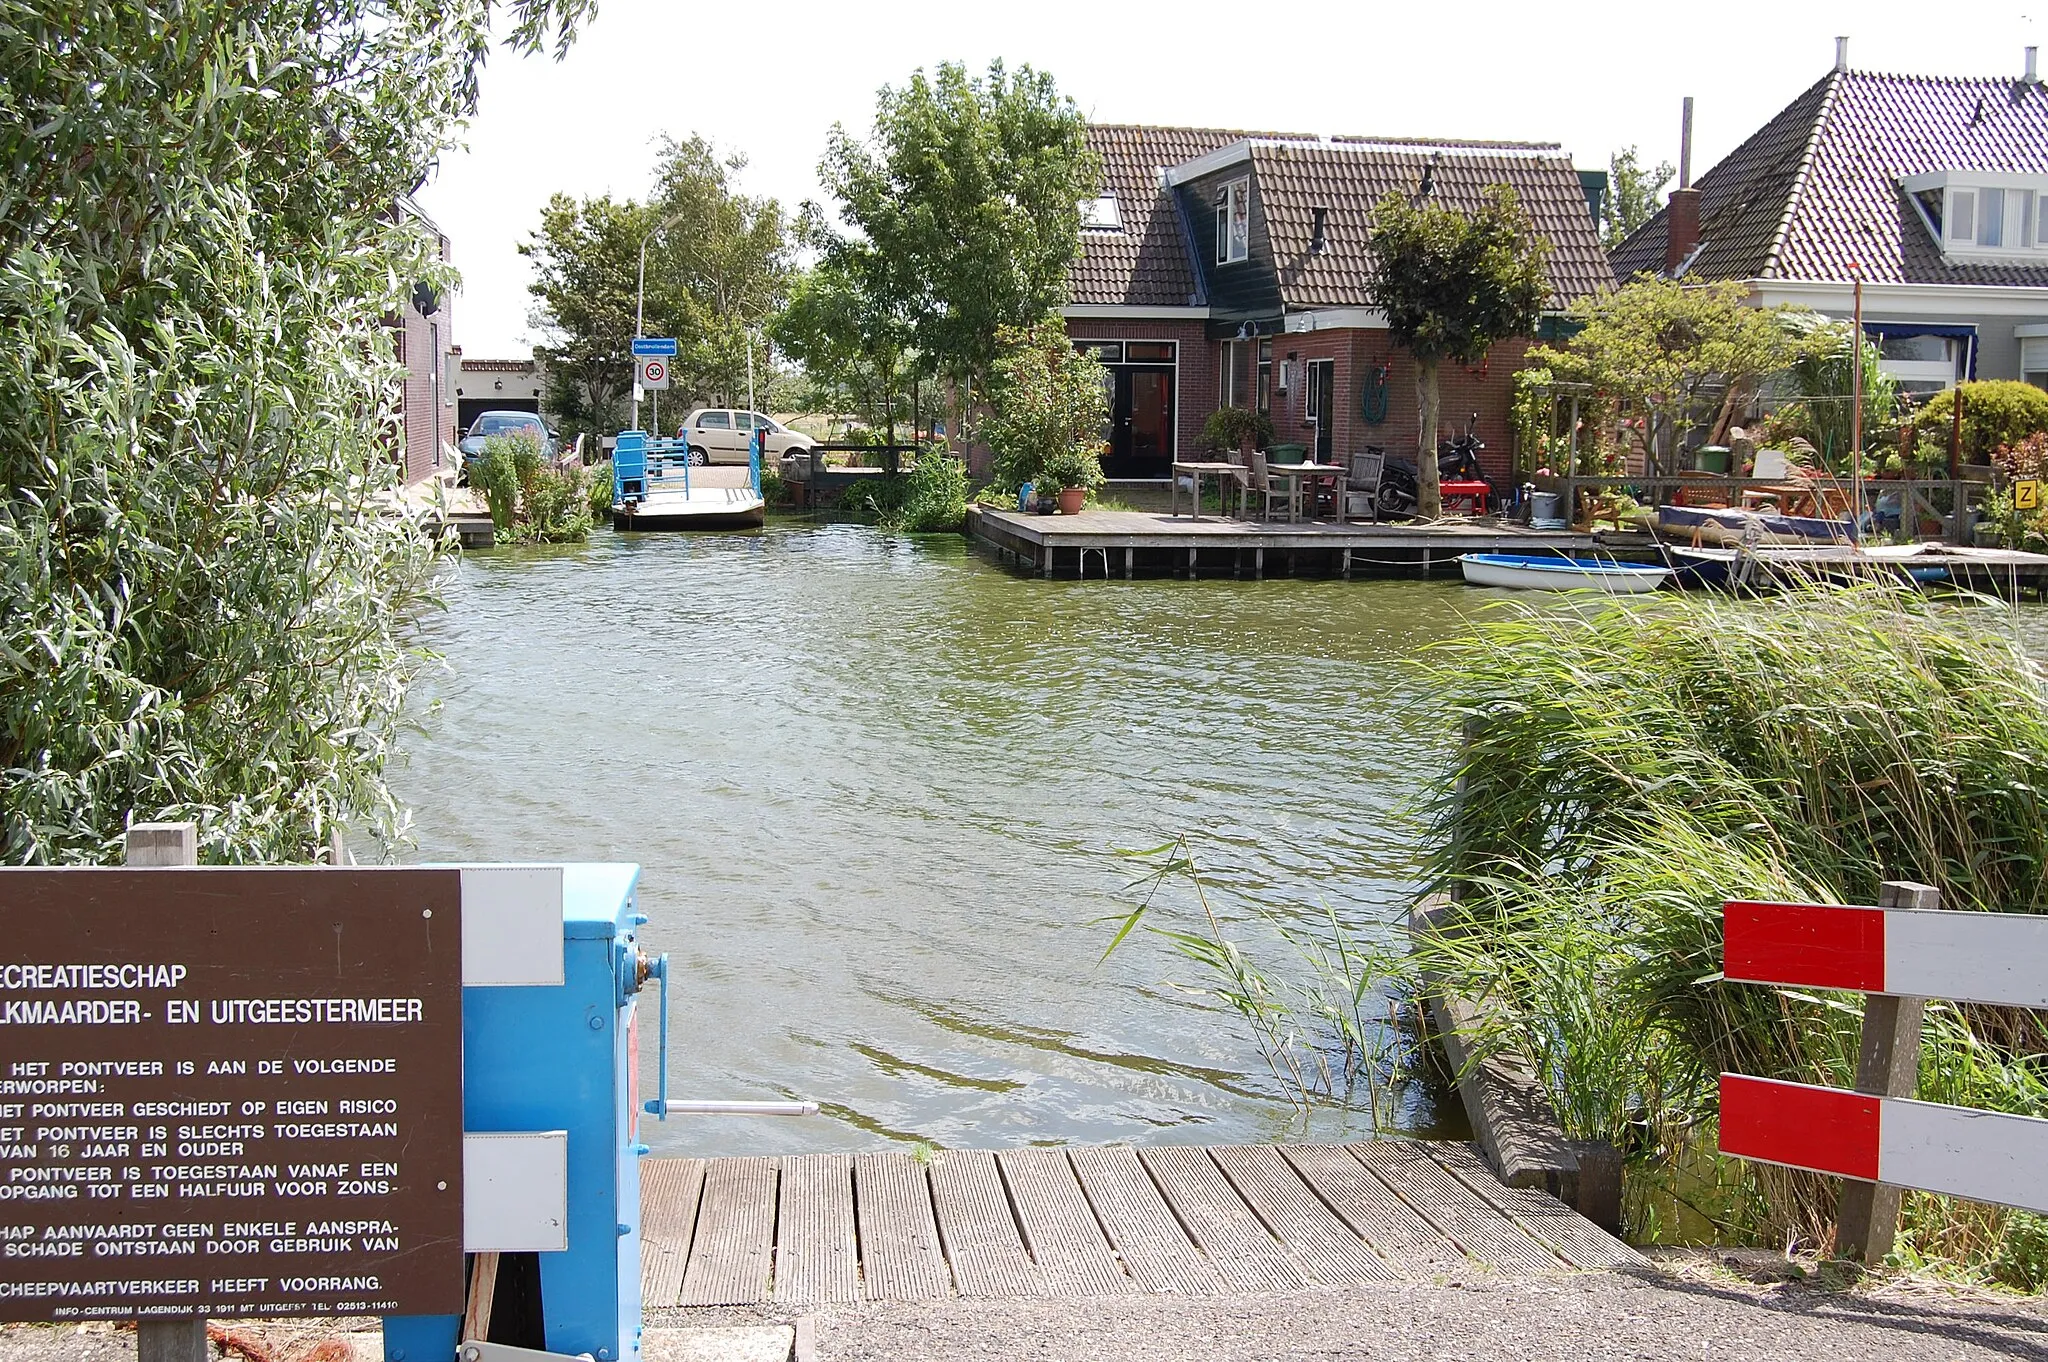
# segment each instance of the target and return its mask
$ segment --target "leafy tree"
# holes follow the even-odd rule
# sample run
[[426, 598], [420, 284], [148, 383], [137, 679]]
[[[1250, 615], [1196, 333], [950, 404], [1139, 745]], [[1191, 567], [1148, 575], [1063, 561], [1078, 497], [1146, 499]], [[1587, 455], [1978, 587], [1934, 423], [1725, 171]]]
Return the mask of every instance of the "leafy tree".
[[567, 429], [612, 430], [624, 424], [624, 402], [630, 397], [641, 244], [647, 243], [643, 334], [674, 336], [680, 345], [671, 369], [679, 392], [727, 405], [746, 397], [747, 347], [753, 346], [757, 380], [764, 382], [770, 370], [761, 325], [782, 306], [790, 279], [788, 224], [776, 200], [742, 195], [732, 183], [746, 162], [736, 154], [720, 158], [707, 140], [666, 141], [656, 168], [654, 191], [646, 202], [555, 195], [543, 213], [539, 230], [519, 248], [534, 264], [532, 320], [546, 339], [534, 348], [551, 370], [549, 405]]
[[871, 426], [884, 429], [889, 443], [895, 443], [897, 418], [905, 413], [905, 386], [916, 378], [919, 365], [904, 304], [879, 254], [863, 242], [832, 242], [821, 260], [795, 282], [786, 309], [769, 323], [769, 335], [784, 353], [799, 363], [813, 382], [836, 394]]
[[862, 143], [835, 125], [820, 174], [838, 202], [841, 219], [873, 253], [877, 268], [861, 282], [880, 287], [879, 300], [901, 308], [913, 346], [971, 395], [986, 388], [1003, 327], [1029, 327], [1064, 301], [1067, 272], [1079, 249], [1079, 201], [1096, 193], [1100, 165], [1085, 144], [1085, 121], [1071, 100], [1059, 95], [1051, 77], [1024, 66], [1012, 75], [997, 61], [982, 78], [970, 78], [961, 64], [942, 64], [930, 79], [920, 69], [902, 89], [885, 88], [880, 94], [871, 142]]
[[1061, 485], [1097, 486], [1102, 480], [1099, 456], [1109, 412], [1106, 370], [1093, 356], [1075, 349], [1058, 314], [1047, 314], [1030, 327], [1006, 327], [995, 337], [999, 352], [990, 393], [991, 411], [982, 431], [995, 455], [995, 478], [1000, 486], [1013, 492], [1051, 466], [1061, 470]]
[[1377, 207], [1367, 244], [1373, 304], [1387, 315], [1390, 338], [1416, 358], [1420, 414], [1418, 456], [1421, 515], [1431, 519], [1440, 513], [1441, 498], [1435, 448], [1440, 419], [1438, 368], [1443, 360], [1476, 365], [1497, 342], [1533, 333], [1550, 290], [1547, 267], [1550, 244], [1534, 235], [1532, 225], [1511, 187], [1495, 186], [1486, 189], [1480, 209], [1472, 215], [1390, 194]]
[[368, 817], [389, 833], [402, 824], [382, 773], [418, 656], [411, 627], [430, 600], [434, 551], [417, 526], [380, 505], [397, 480], [399, 370], [390, 321], [428, 265], [421, 234], [394, 206], [419, 183], [474, 101], [495, 18], [516, 49], [563, 45], [592, 0], [457, 0], [417, 7], [372, 0], [205, 0], [147, 7], [102, 0], [5, 0], [0, 18], [0, 440], [0, 854], [13, 863], [86, 862], [117, 858], [130, 820], [196, 818], [208, 860], [307, 860], [342, 821]]
[[1536, 347], [1528, 356], [1530, 364], [1548, 366], [1561, 381], [1587, 383], [1647, 418], [1631, 426], [1645, 454], [1655, 454], [1661, 436], [1673, 435], [1710, 416], [1729, 391], [1749, 390], [1793, 361], [1797, 340], [1784, 322], [1784, 310], [1749, 307], [1743, 286], [1733, 282], [1689, 286], [1644, 275], [1615, 293], [1579, 301], [1570, 313], [1583, 327], [1563, 348]]
[[1640, 164], [1638, 148], [1631, 146], [1613, 154], [1610, 159], [1608, 205], [1603, 231], [1603, 246], [1612, 252], [1656, 214], [1662, 189], [1674, 176], [1674, 166], [1661, 162], [1648, 170]]

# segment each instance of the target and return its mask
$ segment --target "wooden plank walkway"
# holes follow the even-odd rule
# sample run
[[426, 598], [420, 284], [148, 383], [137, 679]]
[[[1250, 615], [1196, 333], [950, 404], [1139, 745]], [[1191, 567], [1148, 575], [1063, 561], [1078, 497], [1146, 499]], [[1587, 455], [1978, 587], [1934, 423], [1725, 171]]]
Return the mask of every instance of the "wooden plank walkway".
[[1112, 1147], [939, 1152], [927, 1164], [902, 1153], [648, 1160], [643, 1171], [643, 1297], [648, 1306], [817, 1305], [852, 1301], [1141, 1293], [1216, 1294], [1435, 1276], [1473, 1264], [1516, 1275], [1641, 1265], [1641, 1256], [1549, 1196], [1503, 1185], [1466, 1145], [1395, 1141], [1349, 1145]]

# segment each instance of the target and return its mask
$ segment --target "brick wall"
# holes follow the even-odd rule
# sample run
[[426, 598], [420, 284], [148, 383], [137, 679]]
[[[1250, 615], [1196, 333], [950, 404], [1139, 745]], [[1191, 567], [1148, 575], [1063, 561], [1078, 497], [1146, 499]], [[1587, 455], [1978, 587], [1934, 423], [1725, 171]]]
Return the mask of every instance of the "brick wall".
[[1200, 431], [1208, 416], [1216, 410], [1219, 380], [1217, 344], [1206, 339], [1206, 323], [1199, 321], [1134, 320], [1071, 318], [1066, 323], [1069, 336], [1076, 340], [1168, 340], [1178, 342], [1178, 370], [1175, 389], [1177, 446], [1174, 457], [1187, 459], [1200, 456]]
[[[1340, 459], [1363, 444], [1380, 445], [1392, 456], [1414, 459], [1418, 442], [1418, 401], [1414, 360], [1390, 343], [1384, 330], [1343, 329], [1286, 334], [1274, 338], [1276, 381], [1279, 362], [1292, 354], [1296, 361], [1294, 385], [1285, 396], [1274, 394], [1272, 414], [1277, 441], [1310, 444], [1313, 430], [1305, 418], [1306, 363], [1313, 359], [1333, 359], [1335, 400], [1339, 420], [1333, 436], [1334, 452]], [[1446, 362], [1439, 367], [1440, 421], [1439, 439], [1462, 433], [1470, 413], [1479, 413], [1476, 434], [1485, 446], [1481, 458], [1489, 476], [1504, 480], [1509, 476], [1512, 460], [1509, 418], [1514, 378], [1529, 342], [1518, 340], [1495, 347], [1484, 364], [1470, 368]], [[1369, 425], [1362, 416], [1362, 381], [1369, 367], [1384, 362], [1390, 366], [1387, 418], [1381, 424]]]

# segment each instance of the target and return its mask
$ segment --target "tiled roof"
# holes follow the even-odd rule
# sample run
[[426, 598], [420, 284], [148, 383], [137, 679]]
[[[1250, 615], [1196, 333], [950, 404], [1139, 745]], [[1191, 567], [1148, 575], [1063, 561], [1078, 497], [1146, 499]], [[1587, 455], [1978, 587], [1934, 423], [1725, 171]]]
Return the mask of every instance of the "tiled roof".
[[1203, 302], [1171, 194], [1160, 187], [1159, 172], [1247, 138], [1286, 135], [1219, 129], [1093, 124], [1088, 127], [1088, 144], [1102, 160], [1104, 189], [1117, 195], [1123, 226], [1122, 232], [1083, 231], [1081, 256], [1070, 273], [1071, 303], [1183, 307]]
[[[2048, 264], [1949, 265], [1899, 185], [1901, 177], [1950, 169], [2048, 174], [2048, 88], [2004, 78], [1956, 79], [1832, 71], [1699, 180], [1702, 246], [1685, 277], [1703, 280], [1737, 279], [1846, 280], [1853, 261], [1870, 282], [2048, 287]], [[1662, 211], [1612, 253], [1617, 277], [1663, 269], [1667, 218]]]
[[[1255, 143], [1251, 150], [1258, 195], [1271, 241], [1283, 298], [1288, 307], [1370, 306], [1365, 244], [1374, 207], [1389, 193], [1413, 194], [1433, 163], [1431, 202], [1469, 212], [1479, 208], [1486, 188], [1502, 183], [1514, 189], [1540, 237], [1550, 242], [1554, 308], [1611, 287], [1612, 279], [1576, 169], [1554, 144], [1449, 142], [1420, 139], [1343, 138], [1329, 142]], [[1315, 207], [1327, 208], [1326, 248], [1320, 254], [1310, 254]]]

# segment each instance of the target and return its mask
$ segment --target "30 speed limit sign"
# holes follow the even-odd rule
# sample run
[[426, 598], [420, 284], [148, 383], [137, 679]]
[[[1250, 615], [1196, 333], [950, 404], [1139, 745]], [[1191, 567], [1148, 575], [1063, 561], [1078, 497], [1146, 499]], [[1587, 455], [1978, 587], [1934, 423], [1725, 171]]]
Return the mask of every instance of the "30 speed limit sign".
[[664, 390], [670, 387], [670, 377], [669, 360], [661, 357], [643, 357], [638, 360], [639, 370], [638, 382], [641, 388], [649, 390]]

